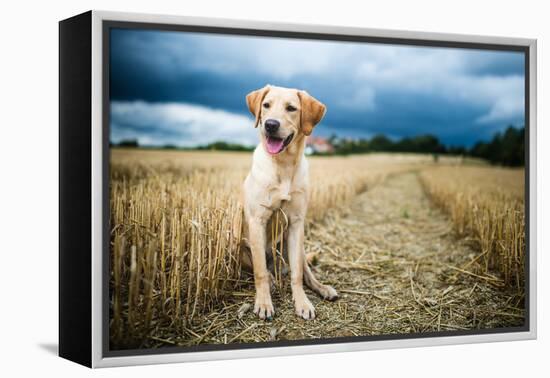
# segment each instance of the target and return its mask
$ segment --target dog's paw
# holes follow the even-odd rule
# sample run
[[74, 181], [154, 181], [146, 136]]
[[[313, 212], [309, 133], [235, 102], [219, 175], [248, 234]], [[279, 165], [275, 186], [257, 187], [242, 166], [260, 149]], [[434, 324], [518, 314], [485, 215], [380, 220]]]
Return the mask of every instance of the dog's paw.
[[255, 301], [254, 312], [260, 319], [265, 320], [272, 320], [275, 313], [271, 298], [264, 298], [262, 299], [257, 296]]
[[311, 320], [315, 318], [315, 311], [314, 307], [307, 297], [305, 297], [301, 300], [297, 301], [295, 301], [295, 308], [296, 314], [306, 320]]
[[335, 301], [339, 296], [336, 290], [331, 286], [327, 285], [323, 285], [320, 291], [320, 294], [323, 299], [330, 301]]

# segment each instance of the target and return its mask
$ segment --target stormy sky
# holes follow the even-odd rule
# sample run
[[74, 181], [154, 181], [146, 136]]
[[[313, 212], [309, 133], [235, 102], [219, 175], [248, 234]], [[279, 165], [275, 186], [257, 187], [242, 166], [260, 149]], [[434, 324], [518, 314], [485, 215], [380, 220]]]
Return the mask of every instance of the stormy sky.
[[304, 89], [327, 105], [327, 115], [314, 131], [314, 135], [362, 138], [381, 133], [393, 138], [431, 133], [446, 144], [470, 146], [478, 140], [487, 140], [510, 124], [524, 126], [524, 53], [466, 49], [425, 47], [229, 35], [125, 29], [111, 29], [110, 49], [111, 141], [115, 143], [125, 139], [136, 139], [143, 145], [163, 145], [192, 146], [218, 141], [224, 141], [252, 145], [258, 140], [245, 100], [246, 94], [267, 84]]

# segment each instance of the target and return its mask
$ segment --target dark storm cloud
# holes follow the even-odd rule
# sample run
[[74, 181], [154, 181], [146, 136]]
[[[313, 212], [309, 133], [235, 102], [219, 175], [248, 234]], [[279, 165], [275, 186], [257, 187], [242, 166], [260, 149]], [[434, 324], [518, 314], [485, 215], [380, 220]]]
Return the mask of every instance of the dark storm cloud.
[[[445, 143], [470, 145], [479, 139], [486, 139], [509, 124], [523, 125], [524, 60], [522, 54], [507, 52], [315, 41], [189, 33], [129, 30], [117, 29], [111, 33], [111, 91], [113, 115], [112, 136], [114, 141], [133, 136], [154, 145], [172, 141], [181, 144], [198, 143], [199, 133], [202, 142], [221, 139], [221, 135], [201, 124], [203, 118], [222, 128], [224, 137], [236, 142], [254, 143], [254, 132], [245, 102], [247, 93], [268, 83], [305, 89], [325, 103], [328, 109], [327, 115], [315, 132], [320, 135], [336, 134], [342, 136], [363, 137], [381, 133], [397, 138], [427, 133], [436, 135]], [[127, 111], [120, 110], [137, 104], [134, 110], [143, 116], [150, 114], [146, 128]], [[189, 132], [190, 123], [201, 133]], [[236, 122], [250, 122], [245, 127]], [[232, 123], [224, 121], [229, 117]]]
[[502, 54], [496, 54], [493, 52], [478, 51], [474, 56], [473, 53], [467, 63], [467, 72], [476, 75], [491, 75], [498, 76], [519, 75], [524, 76], [524, 58], [523, 54], [507, 54], [503, 56]]

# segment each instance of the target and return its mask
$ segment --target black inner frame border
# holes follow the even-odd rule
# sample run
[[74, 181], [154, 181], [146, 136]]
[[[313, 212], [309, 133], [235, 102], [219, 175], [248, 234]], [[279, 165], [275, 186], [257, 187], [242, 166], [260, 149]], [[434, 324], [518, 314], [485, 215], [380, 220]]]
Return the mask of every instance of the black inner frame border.
[[[233, 350], [264, 348], [273, 348], [314, 345], [325, 345], [373, 341], [428, 338], [522, 332], [530, 332], [530, 213], [529, 209], [530, 199], [530, 47], [510, 44], [446, 41], [423, 39], [351, 35], [323, 33], [208, 26], [185, 25], [107, 20], [102, 20], [102, 132], [103, 136], [102, 151], [102, 224], [103, 228], [102, 253], [102, 353], [102, 358], [117, 357]], [[185, 347], [181, 346], [168, 346], [157, 348], [109, 350], [109, 322], [110, 242], [110, 82], [110, 29], [129, 29], [202, 33], [241, 36], [281, 38], [398, 45], [422, 47], [431, 47], [520, 52], [524, 54], [524, 62], [525, 106], [524, 110], [525, 128], [525, 226], [526, 253], [524, 271], [524, 297], [525, 317], [523, 326], [465, 330], [415, 333], [340, 337], [317, 339], [289, 340], [266, 342], [222, 344], [208, 344]]]

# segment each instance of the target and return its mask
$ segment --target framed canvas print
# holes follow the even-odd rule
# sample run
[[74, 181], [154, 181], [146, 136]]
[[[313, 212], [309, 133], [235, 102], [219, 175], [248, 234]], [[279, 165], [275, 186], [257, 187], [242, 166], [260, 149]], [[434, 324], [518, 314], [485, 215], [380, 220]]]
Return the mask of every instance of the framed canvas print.
[[536, 40], [443, 34], [91, 11], [60, 22], [60, 123], [60, 189], [59, 354], [89, 367], [113, 366], [528, 339], [536, 338]]

